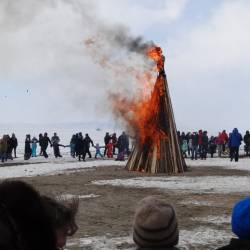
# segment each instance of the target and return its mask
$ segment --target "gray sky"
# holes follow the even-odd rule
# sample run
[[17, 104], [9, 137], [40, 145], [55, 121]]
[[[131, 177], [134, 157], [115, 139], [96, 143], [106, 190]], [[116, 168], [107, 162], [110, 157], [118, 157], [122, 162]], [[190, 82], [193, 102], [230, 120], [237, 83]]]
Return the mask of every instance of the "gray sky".
[[[135, 1], [129, 0], [96, 0], [92, 1], [68, 0], [22, 0], [16, 1], [0, 0], [0, 28], [1, 32], [0, 41], [0, 102], [2, 109], [1, 122], [32, 122], [36, 123], [98, 121], [112, 120], [106, 98], [109, 90], [129, 88], [130, 84], [129, 78], [116, 76], [94, 63], [95, 58], [91, 58], [84, 45], [84, 39], [108, 30], [111, 32], [125, 26], [131, 36], [142, 36], [147, 40], [152, 40], [163, 48], [166, 58], [166, 70], [178, 128], [182, 130], [195, 130], [201, 128], [216, 132], [224, 128], [230, 130], [234, 127], [244, 130], [250, 128], [250, 124], [247, 114], [250, 103], [248, 95], [250, 88], [249, 82], [250, 78], [250, 32], [249, 28], [250, 18], [250, 1], [246, 0], [216, 0], [212, 1], [208, 0], [142, 0]], [[138, 62], [123, 54], [121, 58], [128, 64]], [[104, 41], [101, 49], [105, 50], [109, 41]]]

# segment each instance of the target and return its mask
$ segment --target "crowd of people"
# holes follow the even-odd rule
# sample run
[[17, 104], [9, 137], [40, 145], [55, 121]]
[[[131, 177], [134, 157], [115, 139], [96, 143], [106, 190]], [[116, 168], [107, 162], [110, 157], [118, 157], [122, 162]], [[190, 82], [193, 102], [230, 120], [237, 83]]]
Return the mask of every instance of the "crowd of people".
[[[32, 157], [42, 156], [48, 158], [47, 150], [49, 146], [53, 148], [53, 151], [55, 158], [62, 157], [60, 150], [60, 147], [69, 147], [71, 156], [78, 159], [80, 161], [85, 161], [86, 155], [90, 158], [92, 158], [92, 154], [90, 148], [93, 147], [95, 151], [95, 158], [103, 158], [105, 157], [112, 158], [117, 154], [116, 160], [124, 160], [125, 155], [129, 155], [129, 136], [124, 132], [119, 136], [117, 137], [116, 133], [111, 134], [110, 135], [108, 131], [104, 137], [103, 144], [104, 145], [100, 145], [100, 143], [94, 143], [87, 132], [84, 137], [82, 132], [77, 133], [73, 134], [69, 144], [67, 145], [61, 144], [61, 141], [59, 137], [56, 132], [50, 139], [47, 132], [43, 133], [45, 134], [40, 133], [37, 139], [35, 136], [31, 138], [31, 134], [27, 134], [25, 139], [24, 154], [24, 159], [28, 160]], [[16, 151], [18, 144], [15, 134], [11, 134], [13, 136], [5, 135], [0, 139], [0, 158], [2, 162], [9, 160], [13, 160], [13, 158], [17, 158]], [[40, 151], [38, 154], [37, 150], [38, 144], [40, 147]]]
[[[79, 199], [74, 198], [66, 205], [64, 200], [64, 202], [54, 198], [42, 195], [30, 185], [22, 181], [12, 180], [14, 181], [5, 181], [0, 184], [0, 250], [59, 250], [64, 248], [66, 244], [68, 236], [74, 235], [78, 228], [75, 218], [79, 208]], [[137, 250], [151, 250], [155, 249], [174, 250], [178, 250], [179, 234], [178, 220], [174, 206], [167, 202], [166, 198], [162, 196], [148, 196], [141, 200], [137, 205], [132, 225], [133, 239]], [[218, 248], [218, 250], [245, 250], [250, 249], [250, 198], [246, 198], [236, 203], [233, 209], [231, 223], [233, 232], [238, 238], [232, 238], [228, 245]]]
[[228, 156], [232, 162], [233, 160], [238, 161], [239, 157], [239, 150], [240, 146], [244, 141], [244, 150], [246, 156], [250, 156], [250, 134], [248, 130], [245, 133], [244, 138], [239, 132], [237, 128], [234, 128], [232, 132], [228, 134], [225, 129], [216, 136], [212, 136], [208, 137], [207, 131], [200, 130], [197, 132], [190, 133], [192, 132], [185, 133], [185, 132], [180, 133], [179, 130], [177, 133], [182, 154], [185, 158], [189, 157], [193, 160], [197, 160], [199, 158], [205, 161], [209, 153], [212, 159], [217, 152], [218, 157]]

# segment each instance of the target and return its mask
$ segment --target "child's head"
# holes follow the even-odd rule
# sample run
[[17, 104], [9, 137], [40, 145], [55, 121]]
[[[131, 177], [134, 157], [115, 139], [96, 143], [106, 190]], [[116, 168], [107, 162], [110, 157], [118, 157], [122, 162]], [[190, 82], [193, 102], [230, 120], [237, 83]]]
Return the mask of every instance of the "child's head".
[[135, 215], [133, 227], [133, 238], [135, 243], [140, 247], [144, 248], [148, 248], [161, 247], [161, 248], [170, 247], [178, 244], [179, 233], [175, 211], [171, 204], [168, 204], [163, 197], [155, 196], [148, 196], [139, 202]]
[[249, 240], [250, 238], [250, 197], [248, 197], [236, 203], [233, 209], [232, 216], [231, 225], [232, 223], [232, 231], [241, 239], [245, 239]]
[[99, 147], [99, 143], [96, 143], [96, 146]]

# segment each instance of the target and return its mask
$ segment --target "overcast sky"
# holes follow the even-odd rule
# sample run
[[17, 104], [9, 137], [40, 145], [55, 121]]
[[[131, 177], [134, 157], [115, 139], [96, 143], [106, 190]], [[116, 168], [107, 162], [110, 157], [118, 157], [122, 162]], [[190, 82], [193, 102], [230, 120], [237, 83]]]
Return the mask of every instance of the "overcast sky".
[[147, 40], [151, 40], [160, 45], [163, 49], [166, 56], [166, 69], [177, 126], [181, 130], [195, 130], [203, 128], [216, 133], [224, 128], [230, 130], [235, 126], [241, 130], [250, 129], [250, 122], [248, 116], [248, 112], [250, 105], [250, 31], [249, 27], [250, 19], [250, 1], [246, 0], [139, 0], [88, 0], [20, 0], [16, 1], [0, 0], [0, 88], [1, 122], [26, 122], [41, 123], [98, 121], [113, 120], [106, 105], [106, 95], [110, 88], [117, 88], [121, 83], [112, 78], [90, 57], [84, 45], [84, 40], [96, 33], [108, 28], [123, 26], [134, 36], [142, 36]]

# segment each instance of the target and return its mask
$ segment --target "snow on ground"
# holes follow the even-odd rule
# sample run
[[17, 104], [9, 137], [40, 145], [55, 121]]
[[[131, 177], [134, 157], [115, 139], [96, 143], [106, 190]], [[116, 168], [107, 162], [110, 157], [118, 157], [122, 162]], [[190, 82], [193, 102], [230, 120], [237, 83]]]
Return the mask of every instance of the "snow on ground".
[[174, 177], [143, 177], [127, 179], [119, 179], [107, 180], [93, 181], [92, 183], [96, 185], [107, 185], [127, 187], [146, 188], [150, 188], [169, 189], [175, 191], [181, 192], [196, 193], [237, 193], [246, 192], [250, 191], [250, 177], [234, 176], [206, 176], [196, 177], [176, 176]]
[[96, 198], [101, 196], [99, 195], [91, 194], [87, 195], [83, 195], [69, 194], [63, 194], [59, 196], [56, 197], [59, 199], [68, 200], [76, 198], [81, 199]]
[[231, 217], [227, 216], [208, 216], [206, 217], [195, 217], [190, 219], [193, 221], [195, 221], [207, 223], [211, 223], [217, 225], [226, 224], [230, 224], [231, 220]]
[[183, 201], [179, 201], [178, 203], [184, 205], [202, 206], [207, 206], [211, 207], [216, 206], [216, 207], [224, 205], [223, 203], [220, 204], [216, 202], [215, 204], [215, 202], [207, 201], [191, 200], [181, 200]]
[[[64, 173], [68, 170], [73, 170], [71, 169], [77, 170], [81, 169], [82, 170], [94, 167], [107, 166], [113, 165], [116, 166], [125, 166], [125, 162], [120, 162], [112, 160], [98, 160], [92, 161], [80, 162], [70, 157], [65, 156], [65, 157], [58, 159], [53, 158], [45, 159], [32, 159], [26, 162], [28, 164], [11, 166], [0, 167], [0, 179], [14, 178], [21, 177], [28, 177], [44, 175], [52, 175]], [[14, 159], [13, 163], [16, 161]]]
[[[204, 250], [206, 245], [206, 249], [215, 247], [224, 245], [228, 243], [233, 235], [230, 233], [222, 230], [218, 230], [207, 227], [202, 226], [194, 229], [195, 230], [180, 230], [179, 242], [178, 247], [181, 249], [190, 249], [190, 247], [199, 247], [200, 250], [202, 246]], [[85, 247], [87, 249], [100, 250], [98, 249], [109, 250], [113, 250], [120, 249], [127, 250], [136, 249], [133, 245], [132, 235], [125, 237], [117, 237], [111, 238], [113, 237], [106, 235], [108, 236], [104, 236], [88, 237], [88, 236], [78, 239], [69, 240], [67, 244], [68, 247], [71, 246]]]
[[220, 167], [229, 169], [233, 169], [250, 171], [250, 158], [240, 158], [238, 162], [234, 162], [234, 161], [231, 162], [229, 158], [207, 158], [207, 160], [199, 160], [184, 159], [186, 160], [186, 164], [191, 167]]

